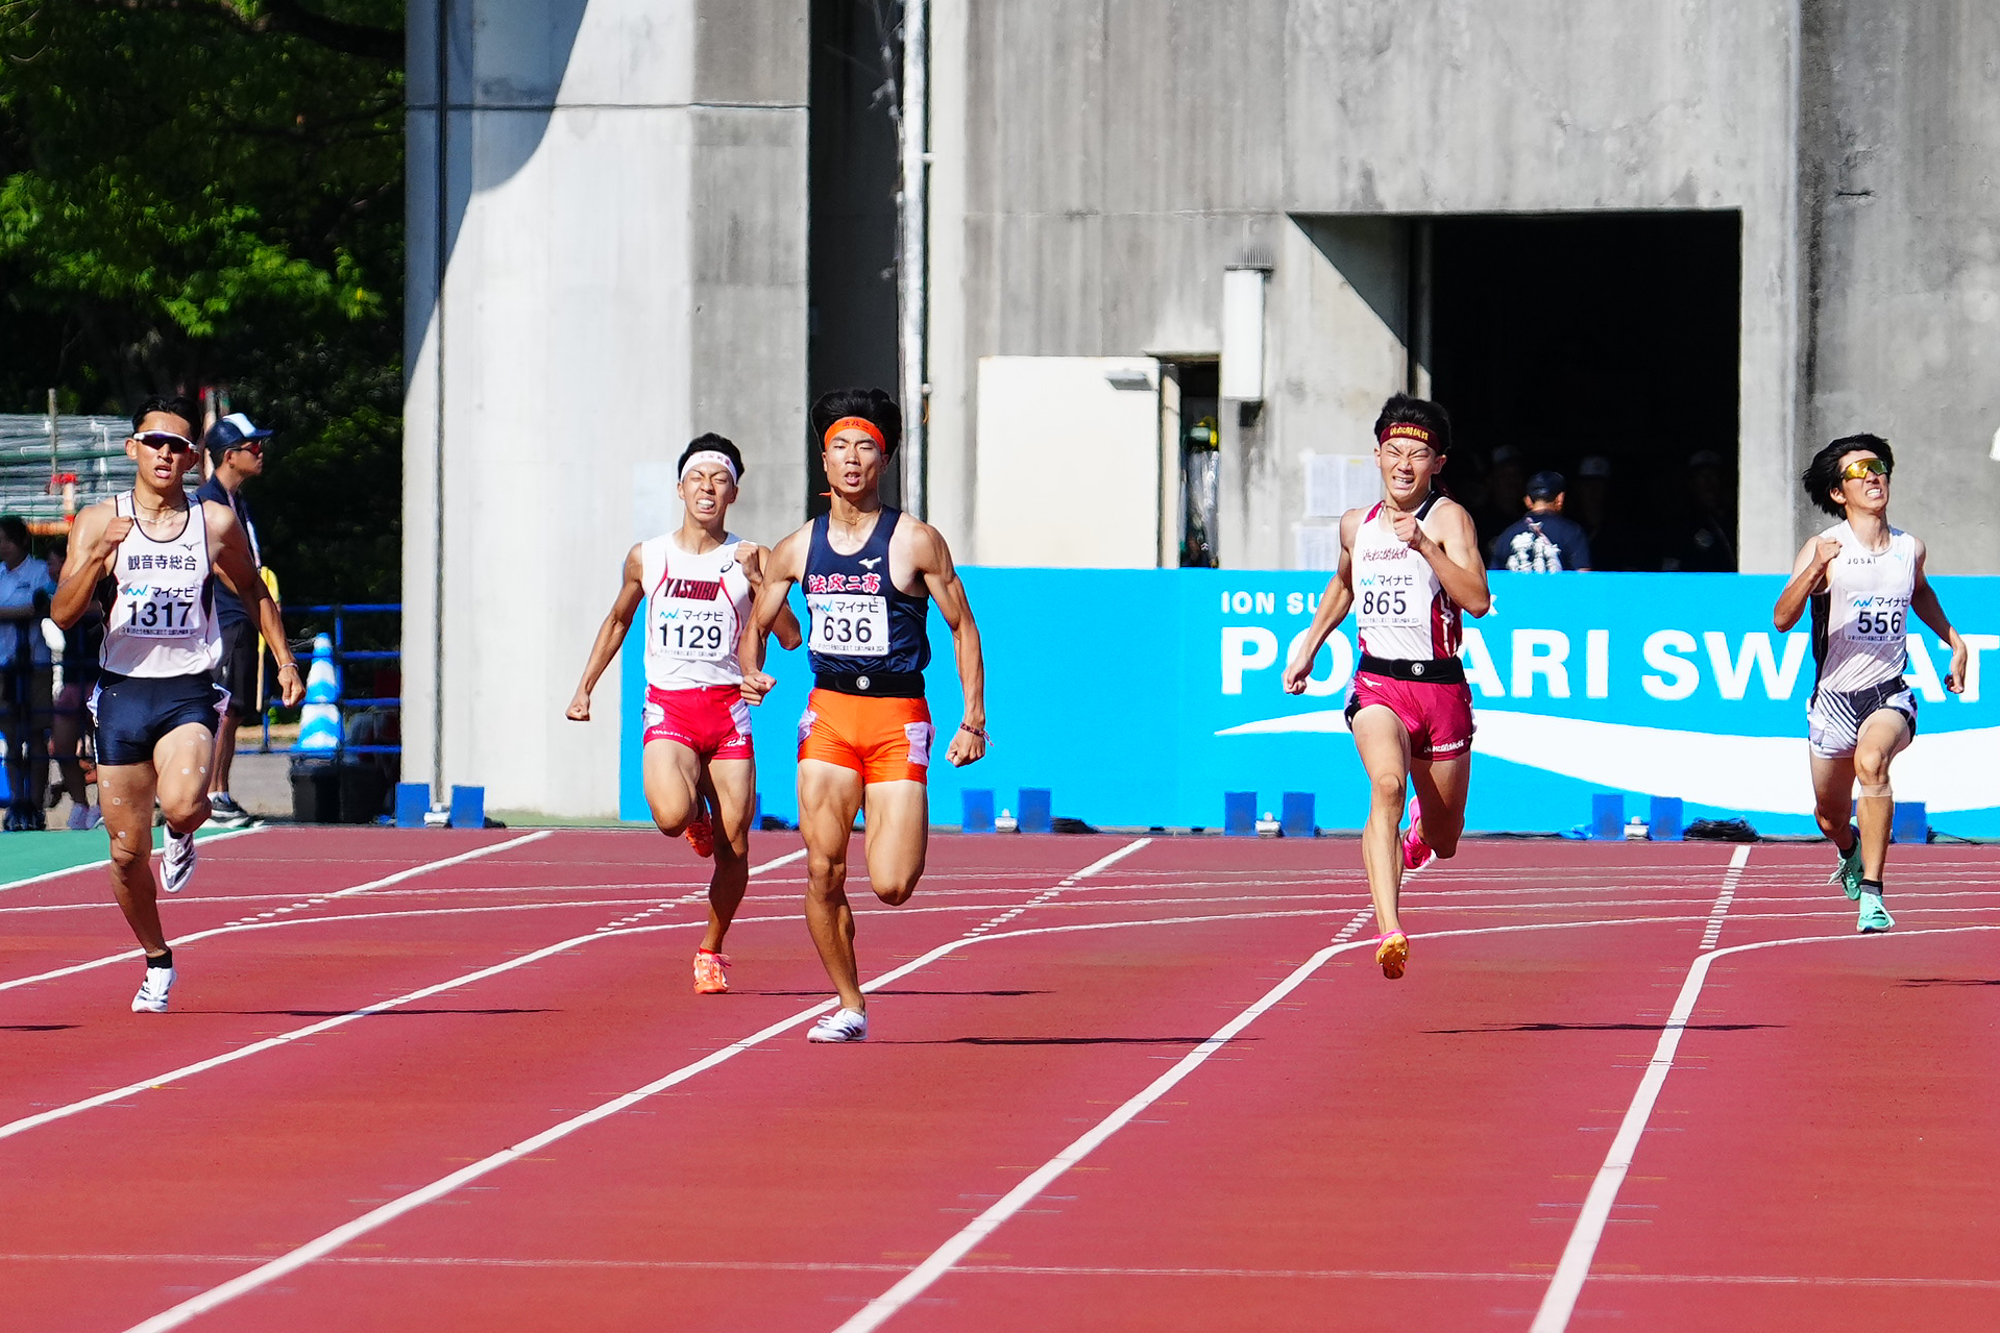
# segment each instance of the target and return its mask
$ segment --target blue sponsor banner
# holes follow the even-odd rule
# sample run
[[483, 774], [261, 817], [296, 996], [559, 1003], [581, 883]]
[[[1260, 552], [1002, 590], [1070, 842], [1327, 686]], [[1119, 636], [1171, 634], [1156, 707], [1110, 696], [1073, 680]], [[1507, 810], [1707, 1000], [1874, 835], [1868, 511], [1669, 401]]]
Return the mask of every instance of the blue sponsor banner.
[[[930, 790], [933, 822], [959, 824], [962, 788], [993, 789], [996, 807], [1017, 808], [1020, 788], [1051, 788], [1055, 814], [1118, 826], [1221, 827], [1224, 791], [1256, 791], [1259, 812], [1279, 810], [1283, 792], [1313, 792], [1321, 827], [1357, 828], [1365, 814], [1367, 787], [1341, 712], [1356, 653], [1350, 622], [1320, 653], [1307, 694], [1285, 696], [1279, 680], [1293, 640], [1308, 627], [1326, 578], [1310, 573], [1183, 570], [1125, 571], [968, 568], [962, 571], [984, 640], [991, 753], [963, 771], [941, 761], [962, 705], [950, 633], [933, 610], [928, 693], [939, 732]], [[1687, 818], [1745, 816], [1763, 833], [1812, 832], [1804, 712], [1815, 674], [1805, 625], [1777, 633], [1770, 613], [1784, 579], [1743, 574], [1497, 574], [1493, 613], [1467, 623], [1464, 655], [1478, 723], [1468, 825], [1475, 830], [1566, 831], [1589, 820], [1592, 792], [1625, 792], [1635, 814], [1652, 794], [1682, 798]], [[2000, 669], [2000, 579], [1933, 579], [1946, 611], [1974, 649], [1967, 690], [1954, 696], [1943, 687], [1950, 656], [1927, 629], [1908, 636], [1909, 680], [1920, 701], [1919, 739], [1895, 763], [1897, 799], [1925, 801], [1933, 827], [1964, 836], [2000, 836], [2000, 716], [1984, 673]], [[754, 715], [762, 810], [795, 820], [796, 723], [811, 683], [803, 655], [773, 648], [771, 669], [780, 686]], [[636, 634], [625, 652], [623, 817], [647, 818], [639, 777], [641, 677]]]

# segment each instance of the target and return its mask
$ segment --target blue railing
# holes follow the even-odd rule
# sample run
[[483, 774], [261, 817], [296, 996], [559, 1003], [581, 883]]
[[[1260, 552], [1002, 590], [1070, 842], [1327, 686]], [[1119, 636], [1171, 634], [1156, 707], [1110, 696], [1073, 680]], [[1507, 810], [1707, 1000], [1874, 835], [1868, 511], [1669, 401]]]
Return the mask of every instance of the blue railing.
[[[400, 660], [400, 649], [364, 649], [350, 650], [345, 647], [345, 618], [350, 615], [389, 614], [400, 616], [402, 605], [391, 603], [336, 604], [288, 608], [300, 616], [332, 616], [333, 655], [341, 690], [336, 702], [341, 714], [342, 743], [330, 752], [336, 761], [346, 755], [401, 754], [402, 745], [347, 744], [347, 715], [351, 711], [369, 708], [392, 708], [400, 711], [401, 697], [377, 696], [346, 696], [346, 663]], [[263, 719], [263, 752], [270, 752], [270, 717], [274, 704], [267, 698]]]

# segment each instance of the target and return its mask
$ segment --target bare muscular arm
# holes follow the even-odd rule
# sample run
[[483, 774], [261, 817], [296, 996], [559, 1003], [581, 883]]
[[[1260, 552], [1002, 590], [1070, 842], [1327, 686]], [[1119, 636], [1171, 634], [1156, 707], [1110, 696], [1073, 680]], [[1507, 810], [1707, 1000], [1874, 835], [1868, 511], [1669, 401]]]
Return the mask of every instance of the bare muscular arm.
[[1299, 641], [1283, 673], [1283, 687], [1289, 695], [1303, 692], [1319, 649], [1347, 615], [1353, 601], [1351, 548], [1366, 511], [1352, 508], [1343, 514], [1340, 525], [1340, 552], [1337, 568], [1321, 595], [1316, 613], [1306, 637]]
[[289, 647], [281, 613], [260, 576], [247, 539], [232, 510], [226, 505], [203, 501], [211, 565], [226, 586], [239, 598], [253, 623], [257, 624], [278, 665], [281, 697], [284, 707], [296, 707], [304, 698], [304, 680]]
[[809, 524], [782, 539], [759, 563], [760, 582], [748, 621], [743, 627], [738, 649], [742, 697], [752, 704], [759, 704], [777, 682], [762, 670], [767, 636], [783, 616], [791, 616], [786, 602], [791, 586], [801, 578], [810, 532]]
[[946, 757], [955, 767], [977, 762], [986, 752], [983, 649], [979, 631], [946, 542], [935, 529], [921, 522], [911, 522], [911, 552], [913, 568], [922, 578], [952, 634], [964, 701], [963, 723], [947, 746]]

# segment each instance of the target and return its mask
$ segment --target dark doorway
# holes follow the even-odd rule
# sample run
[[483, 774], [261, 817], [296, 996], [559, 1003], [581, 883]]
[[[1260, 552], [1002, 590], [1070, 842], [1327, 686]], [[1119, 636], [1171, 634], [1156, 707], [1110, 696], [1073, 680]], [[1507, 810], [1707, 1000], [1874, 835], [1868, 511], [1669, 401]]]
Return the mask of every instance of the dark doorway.
[[[809, 104], [809, 401], [830, 390], [848, 387], [880, 387], [898, 395], [897, 198], [900, 177], [898, 135], [892, 113], [901, 63], [901, 5], [887, 0], [812, 0]], [[820, 442], [808, 439], [808, 516], [825, 513], [828, 505]], [[885, 503], [899, 503], [899, 468], [890, 467], [882, 484]]]
[[1740, 214], [1668, 213], [1443, 218], [1433, 222], [1431, 371], [1434, 396], [1452, 413], [1456, 446], [1450, 480], [1475, 513], [1484, 544], [1521, 514], [1526, 479], [1541, 469], [1557, 470], [1568, 480], [1565, 514], [1592, 530], [1592, 568], [1627, 570], [1736, 570]]

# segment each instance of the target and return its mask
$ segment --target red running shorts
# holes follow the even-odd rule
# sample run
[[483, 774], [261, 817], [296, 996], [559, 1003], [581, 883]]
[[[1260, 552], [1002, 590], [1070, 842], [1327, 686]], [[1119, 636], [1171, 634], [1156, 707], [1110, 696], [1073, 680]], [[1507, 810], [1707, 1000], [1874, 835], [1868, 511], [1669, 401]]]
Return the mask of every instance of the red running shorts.
[[1410, 738], [1412, 759], [1450, 759], [1469, 752], [1475, 728], [1469, 684], [1407, 681], [1366, 673], [1355, 674], [1345, 712], [1350, 728], [1359, 709], [1379, 705], [1393, 710]]
[[749, 707], [736, 685], [715, 685], [665, 691], [649, 684], [646, 692], [644, 744], [660, 740], [673, 741], [695, 752], [702, 761], [748, 759], [753, 757]]

